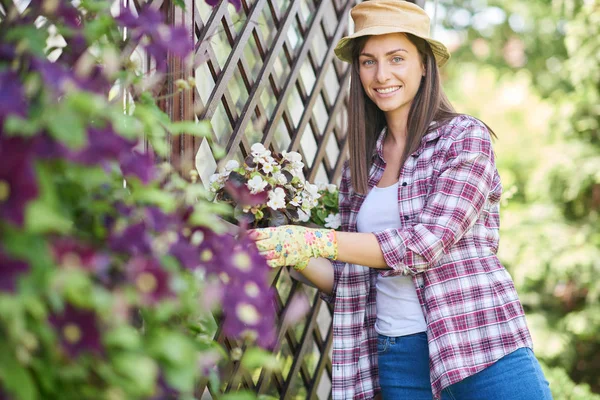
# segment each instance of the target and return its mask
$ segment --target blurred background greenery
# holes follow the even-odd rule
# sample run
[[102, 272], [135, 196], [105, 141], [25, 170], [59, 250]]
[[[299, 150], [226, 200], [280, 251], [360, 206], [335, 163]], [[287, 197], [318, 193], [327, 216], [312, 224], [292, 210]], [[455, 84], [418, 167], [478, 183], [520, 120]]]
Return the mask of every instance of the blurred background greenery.
[[435, 21], [434, 37], [450, 46], [453, 55], [451, 61], [443, 71], [446, 91], [458, 111], [471, 114], [488, 123], [500, 138], [494, 144], [504, 188], [500, 257], [513, 276], [525, 308], [534, 339], [535, 352], [542, 362], [555, 399], [600, 399], [600, 237], [599, 213], [600, 209], [600, 0], [439, 0], [426, 2], [426, 9]]

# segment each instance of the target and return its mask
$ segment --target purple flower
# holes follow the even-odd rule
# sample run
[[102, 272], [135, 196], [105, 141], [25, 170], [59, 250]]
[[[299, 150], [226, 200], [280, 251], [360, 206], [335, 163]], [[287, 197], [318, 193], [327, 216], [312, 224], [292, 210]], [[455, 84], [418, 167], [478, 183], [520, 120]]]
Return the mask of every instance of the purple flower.
[[142, 222], [140, 222], [129, 226], [119, 233], [113, 233], [109, 240], [109, 245], [112, 250], [116, 252], [128, 253], [134, 255], [145, 254], [147, 255], [152, 253], [151, 241], [152, 239], [149, 233], [148, 233], [146, 225]]
[[[241, 7], [241, 0], [228, 0], [230, 4], [234, 5], [235, 9], [239, 12]], [[206, 3], [213, 7], [220, 3], [221, 0], [205, 0]]]
[[23, 224], [25, 208], [28, 202], [36, 198], [38, 194], [38, 187], [32, 159], [32, 148], [30, 140], [19, 137], [12, 137], [8, 138], [0, 136], [0, 185], [0, 219], [8, 220], [20, 226]]
[[52, 242], [52, 249], [55, 260], [58, 265], [65, 267], [69, 267], [82, 268], [86, 270], [102, 274], [106, 272], [110, 264], [110, 259], [108, 255], [100, 253], [91, 247], [79, 242], [72, 238], [61, 238]]
[[201, 251], [198, 247], [191, 244], [188, 238], [184, 237], [183, 235], [179, 235], [178, 240], [172, 244], [169, 250], [169, 254], [173, 256], [178, 260], [182, 267], [191, 270], [195, 269], [200, 266], [200, 255]]
[[147, 184], [158, 175], [155, 168], [154, 157], [149, 153], [140, 153], [135, 150], [121, 153], [120, 164], [122, 172], [124, 176], [135, 176], [139, 178], [142, 183]]
[[1, 129], [7, 116], [12, 115], [23, 117], [25, 116], [28, 109], [23, 88], [20, 81], [18, 74], [10, 70], [0, 71], [0, 127]]
[[167, 271], [163, 269], [159, 263], [154, 259], [146, 257], [138, 256], [130, 261], [126, 267], [129, 279], [137, 289], [141, 296], [142, 303], [148, 305], [152, 305], [163, 299], [174, 295], [170, 288], [170, 276]]
[[0, 291], [11, 292], [15, 290], [18, 277], [29, 270], [29, 265], [23, 261], [13, 259], [6, 255], [0, 247]]
[[88, 143], [85, 148], [72, 154], [70, 160], [86, 165], [95, 165], [110, 160], [118, 160], [124, 154], [129, 153], [135, 144], [135, 141], [128, 140], [116, 133], [109, 125], [103, 128], [88, 128]]
[[146, 220], [150, 228], [157, 232], [162, 232], [166, 230], [175, 223], [175, 219], [173, 216], [166, 214], [159, 208], [155, 206], [150, 206], [145, 209]]
[[128, 27], [131, 31], [130, 35], [134, 42], [139, 42], [143, 36], [149, 37], [149, 42], [145, 47], [146, 51], [154, 58], [157, 64], [157, 69], [160, 73], [166, 71], [167, 65], [167, 55], [169, 51], [178, 56], [183, 57], [187, 56], [193, 49], [193, 44], [190, 36], [185, 28], [181, 27], [171, 27], [163, 23], [163, 18], [159, 11], [147, 6], [142, 8], [137, 17], [133, 15], [129, 9], [123, 9], [120, 14], [116, 19], [120, 25]]
[[225, 189], [234, 201], [237, 204], [241, 206], [252, 206], [259, 205], [267, 203], [269, 193], [267, 190], [254, 194], [252, 194], [250, 190], [245, 183], [242, 183], [233, 179], [229, 179], [225, 185]]
[[74, 358], [85, 351], [98, 354], [102, 353], [101, 335], [99, 329], [96, 315], [93, 311], [76, 308], [68, 303], [62, 313], [50, 315], [49, 321], [54, 327], [59, 337], [63, 348], [70, 357]]

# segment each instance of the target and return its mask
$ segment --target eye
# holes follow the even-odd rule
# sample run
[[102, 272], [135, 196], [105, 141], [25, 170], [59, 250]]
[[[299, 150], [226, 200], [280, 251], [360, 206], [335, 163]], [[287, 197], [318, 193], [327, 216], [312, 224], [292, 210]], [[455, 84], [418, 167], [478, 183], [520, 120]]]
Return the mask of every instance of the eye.
[[371, 59], [366, 59], [368, 60], [364, 60], [362, 63], [363, 66], [370, 66], [374, 64], [374, 61]]
[[395, 63], [399, 63], [404, 60], [402, 57], [398, 56], [395, 56], [392, 58], [392, 62]]

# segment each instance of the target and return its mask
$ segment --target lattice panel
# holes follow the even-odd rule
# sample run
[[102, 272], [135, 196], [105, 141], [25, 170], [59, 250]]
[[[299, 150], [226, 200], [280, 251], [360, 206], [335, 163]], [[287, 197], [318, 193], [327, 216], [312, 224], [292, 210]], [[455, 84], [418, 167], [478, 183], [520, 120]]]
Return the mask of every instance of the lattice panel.
[[[202, 0], [185, 0], [185, 12], [171, 5], [165, 9], [170, 22], [186, 25], [195, 44], [195, 70], [182, 70], [178, 60], [171, 60], [172, 73], [167, 93], [174, 93], [172, 82], [176, 79], [194, 76], [197, 84], [194, 93], [182, 93], [170, 98], [164, 106], [174, 120], [209, 120], [212, 126], [211, 139], [224, 149], [225, 157], [216, 161], [206, 140], [183, 135], [171, 141], [171, 159], [184, 177], [188, 177], [191, 169], [197, 170], [203, 183], [223, 163], [231, 159], [244, 160], [254, 142], [261, 142], [274, 151], [299, 151], [305, 160], [305, 177], [312, 182], [337, 182], [347, 153], [346, 124], [346, 97], [350, 76], [347, 65], [336, 60], [333, 50], [338, 40], [350, 30], [349, 10], [360, 0], [242, 0], [242, 9], [238, 14], [226, 0], [212, 8]], [[316, 290], [293, 280], [284, 268], [275, 279], [279, 316], [284, 315], [294, 295], [302, 291], [310, 298], [311, 310], [302, 322], [288, 329], [278, 329], [278, 352], [284, 368], [278, 372], [262, 371], [251, 376], [234, 363], [223, 379], [228, 383], [225, 391], [236, 391], [243, 388], [282, 399], [326, 399], [331, 397], [331, 382], [332, 310], [318, 298]], [[217, 338], [228, 350], [243, 348], [242, 344], [231, 341], [218, 332]], [[200, 382], [196, 397], [210, 399], [211, 395], [206, 382]]]

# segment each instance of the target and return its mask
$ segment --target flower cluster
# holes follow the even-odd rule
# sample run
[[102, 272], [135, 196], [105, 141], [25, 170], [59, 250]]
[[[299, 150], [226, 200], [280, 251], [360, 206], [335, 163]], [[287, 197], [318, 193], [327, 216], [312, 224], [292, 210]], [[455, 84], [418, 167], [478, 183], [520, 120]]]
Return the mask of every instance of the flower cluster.
[[341, 227], [341, 218], [338, 207], [339, 190], [337, 186], [333, 184], [317, 183], [320, 197], [317, 205], [313, 210], [311, 217], [311, 222], [316, 225], [337, 230]]
[[[145, 138], [153, 142], [194, 128], [173, 123], [158, 107], [150, 92], [157, 76], [149, 77], [132, 67], [130, 49], [142, 47], [159, 73], [167, 71], [166, 54], [184, 57], [194, 48], [182, 29], [165, 24], [159, 10], [145, 5], [136, 13], [123, 8], [113, 19], [110, 2], [33, 1], [21, 12], [14, 6], [0, 22], [0, 277], [0, 330], [3, 334], [0, 358], [9, 365], [14, 379], [0, 378], [0, 398], [143, 398], [191, 398], [200, 373], [219, 377], [218, 364], [224, 358], [221, 346], [214, 341], [217, 331], [212, 312], [218, 313], [225, 334], [267, 347], [273, 343], [275, 323], [274, 297], [269, 278], [270, 269], [242, 229], [235, 240], [215, 216], [214, 204], [204, 199], [206, 194], [202, 185], [185, 182], [169, 166], [157, 166], [153, 154], [136, 151]], [[52, 31], [59, 32], [66, 44], [51, 63], [45, 48]], [[116, 86], [128, 92], [136, 106], [123, 111], [122, 101], [109, 101], [109, 91]], [[161, 157], [164, 146], [152, 146]]]
[[254, 227], [278, 226], [290, 223], [305, 223], [311, 220], [312, 211], [319, 203], [321, 196], [317, 186], [308, 182], [304, 179], [303, 170], [304, 165], [300, 154], [296, 152], [273, 153], [260, 143], [256, 143], [251, 147], [251, 151], [241, 166], [237, 160], [230, 160], [225, 166], [224, 170], [211, 176], [210, 181], [210, 190], [215, 193], [216, 200], [230, 204], [236, 207], [236, 216], [238, 220], [243, 219]]

